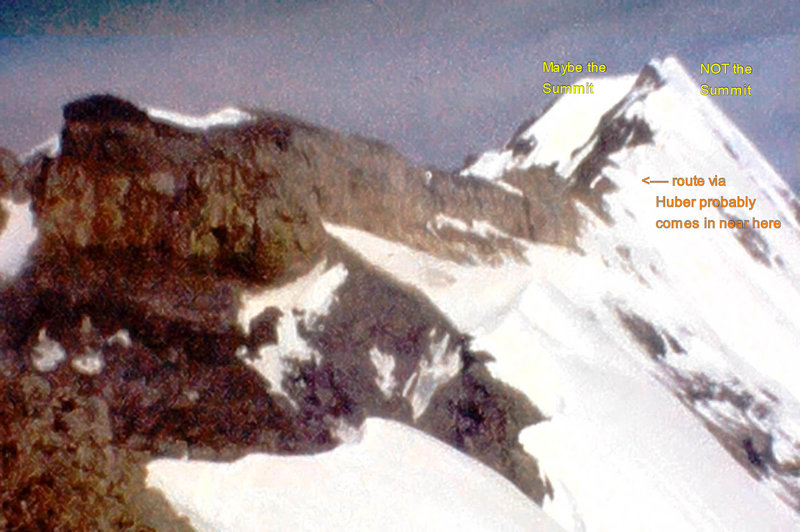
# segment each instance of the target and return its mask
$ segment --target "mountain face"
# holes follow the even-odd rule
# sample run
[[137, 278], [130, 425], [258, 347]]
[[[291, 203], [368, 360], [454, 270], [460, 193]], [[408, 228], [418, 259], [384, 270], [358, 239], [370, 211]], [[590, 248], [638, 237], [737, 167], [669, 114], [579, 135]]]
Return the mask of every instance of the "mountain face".
[[[525, 122], [502, 149], [487, 152], [456, 174], [414, 167], [391, 147], [373, 140], [339, 134], [280, 114], [231, 109], [201, 119], [140, 107], [112, 96], [95, 96], [66, 105], [59, 141], [21, 160], [1, 152], [3, 208], [0, 367], [5, 425], [0, 431], [7, 484], [1, 493], [5, 527], [68, 526], [232, 529], [296, 526], [309, 493], [336, 526], [368, 529], [375, 519], [401, 530], [408, 512], [423, 512], [430, 523], [479, 529], [792, 529], [800, 522], [800, 389], [792, 356], [800, 342], [800, 326], [788, 310], [800, 306], [800, 202], [747, 139], [700, 91], [675, 59], [649, 63], [637, 76], [593, 80], [596, 95], [564, 95], [539, 117]], [[723, 220], [780, 219], [781, 228], [659, 229], [655, 221], [696, 217], [698, 213], [655, 206], [657, 196], [691, 198], [755, 197], [755, 207], [711, 207], [700, 216]], [[725, 187], [671, 187], [641, 181], [696, 176], [726, 178]], [[342, 489], [377, 501], [342, 512]], [[408, 496], [430, 480], [437, 488], [416, 499]], [[65, 495], [87, 502], [66, 509]], [[446, 517], [446, 507], [475, 518]], [[224, 485], [209, 498], [209, 484]]]

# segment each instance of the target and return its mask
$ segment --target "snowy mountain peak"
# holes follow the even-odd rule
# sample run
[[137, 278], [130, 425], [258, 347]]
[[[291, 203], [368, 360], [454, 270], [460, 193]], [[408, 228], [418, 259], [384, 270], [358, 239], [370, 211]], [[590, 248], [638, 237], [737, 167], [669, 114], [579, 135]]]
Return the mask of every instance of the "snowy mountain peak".
[[[700, 421], [706, 433], [692, 432], [698, 443], [711, 437], [758, 482], [760, 494], [768, 489], [795, 508], [800, 507], [800, 485], [791, 472], [800, 459], [800, 395], [794, 359], [800, 328], [787, 310], [800, 307], [800, 202], [754, 146], [710, 97], [702, 96], [694, 80], [677, 58], [650, 61], [637, 75], [577, 81], [594, 83], [595, 94], [565, 94], [501, 148], [485, 153], [460, 174], [499, 181], [537, 167], [554, 167], [580, 215], [578, 244], [583, 256], [560, 254], [556, 260], [537, 246], [528, 250], [528, 262], [547, 272], [526, 286], [517, 312], [511, 311], [493, 333], [478, 336], [478, 344], [498, 356], [492, 372], [527, 391], [553, 420], [527, 429], [520, 440], [543, 463], [543, 472], [556, 484], [552, 511], [567, 528], [580, 528], [573, 515], [580, 514], [589, 528], [619, 528], [609, 521], [601, 524], [609, 509], [602, 493], [586, 487], [589, 475], [640, 475], [626, 463], [616, 462], [614, 472], [582, 462], [583, 467], [574, 467], [576, 457], [621, 445], [651, 428], [627, 423], [633, 413], [615, 413], [581, 398], [594, 385], [599, 394], [610, 385], [636, 388], [639, 382], [667, 402], [644, 407], [647, 412], [662, 411], [666, 419], [679, 414], [667, 405], [669, 395]], [[564, 452], [565, 441], [592, 430], [588, 419], [602, 419], [603, 429], [620, 435], [616, 444], [605, 436], [593, 441], [591, 450], [576, 443]], [[533, 346], [541, 379], [520, 378], [516, 349], [508, 344]], [[572, 386], [576, 364], [586, 371], [576, 396], [565, 390]], [[672, 178], [704, 178], [702, 186], [672, 186]], [[692, 207], [659, 207], [658, 198], [687, 200]], [[780, 229], [755, 226], [752, 220], [780, 222]], [[677, 449], [654, 444], [662, 460]], [[753, 203], [722, 203], [722, 199], [745, 198]], [[713, 508], [711, 494], [697, 494]], [[706, 459], [726, 461], [711, 450]], [[645, 177], [666, 183], [644, 184]], [[728, 230], [730, 220], [740, 224]]]
[[635, 87], [651, 89], [656, 89], [661, 87], [665, 82], [664, 78], [659, 70], [660, 64], [657, 60], [653, 60], [642, 68], [635, 82]]
[[656, 89], [666, 84], [676, 87], [689, 93], [699, 93], [695, 82], [687, 70], [678, 58], [673, 56], [669, 56], [663, 59], [653, 59], [644, 67], [640, 73], [640, 79], [651, 79], [657, 85]]

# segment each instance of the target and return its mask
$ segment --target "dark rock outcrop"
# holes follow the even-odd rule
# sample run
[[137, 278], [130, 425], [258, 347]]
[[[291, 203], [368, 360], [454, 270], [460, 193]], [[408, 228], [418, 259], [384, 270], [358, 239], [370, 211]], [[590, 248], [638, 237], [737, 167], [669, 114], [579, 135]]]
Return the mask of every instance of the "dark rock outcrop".
[[5, 195], [10, 189], [13, 181], [21, 166], [15, 154], [9, 150], [0, 147], [0, 196]]
[[522, 429], [545, 419], [539, 410], [520, 392], [492, 378], [484, 364], [474, 361], [472, 352], [466, 351], [464, 355], [467, 361], [459, 375], [438, 389], [419, 424], [423, 429], [496, 470], [505, 476], [539, 504], [543, 502], [545, 495], [552, 497], [552, 487], [542, 477], [536, 462], [524, 449], [518, 438]]
[[[13, 181], [20, 168], [19, 163], [14, 153], [4, 148], [0, 148], [0, 197], [4, 197], [11, 190]], [[4, 207], [0, 204], [0, 233], [5, 227], [9, 215]]]

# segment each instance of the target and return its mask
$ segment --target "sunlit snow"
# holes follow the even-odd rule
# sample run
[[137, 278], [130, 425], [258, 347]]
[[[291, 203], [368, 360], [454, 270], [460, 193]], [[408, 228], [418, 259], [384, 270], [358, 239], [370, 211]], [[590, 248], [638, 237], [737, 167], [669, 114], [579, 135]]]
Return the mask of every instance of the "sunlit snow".
[[61, 137], [56, 134], [49, 138], [41, 144], [37, 146], [23, 156], [23, 160], [27, 160], [39, 154], [43, 154], [51, 158], [57, 157], [60, 153], [61, 146], [60, 145]]
[[0, 234], [0, 277], [11, 277], [19, 273], [27, 260], [30, 247], [35, 241], [38, 235], [33, 218], [30, 203], [21, 204], [3, 198], [0, 202], [1, 206], [8, 214], [8, 219], [5, 227]]
[[390, 398], [394, 392], [395, 388], [397, 384], [393, 375], [396, 363], [394, 357], [389, 354], [385, 354], [376, 347], [372, 347], [369, 352], [370, 359], [377, 372], [376, 384], [386, 398]]
[[151, 119], [167, 122], [179, 126], [195, 129], [206, 129], [218, 126], [232, 126], [247, 122], [252, 121], [253, 117], [249, 114], [236, 108], [230, 107], [202, 116], [185, 115], [175, 111], [166, 110], [148, 107], [146, 111], [148, 115]]
[[[498, 268], [458, 266], [352, 228], [325, 224], [328, 232], [388, 274], [423, 291], [458, 327], [474, 336], [473, 348], [488, 350], [497, 360], [488, 364], [493, 375], [523, 391], [549, 418], [522, 431], [521, 440], [553, 485], [554, 498], [545, 500], [544, 509], [571, 530], [788, 530], [800, 527], [798, 515], [780, 499], [783, 488], [771, 478], [759, 483], [719, 444], [700, 418], [678, 399], [675, 376], [699, 376], [770, 405], [760, 419], [725, 402], [707, 401], [696, 408], [707, 419], [753, 424], [773, 437], [773, 448], [787, 464], [800, 460], [799, 362], [800, 324], [791, 312], [800, 307], [800, 234], [791, 210], [789, 188], [737, 128], [700, 91], [674, 58], [652, 63], [665, 84], [634, 87], [635, 75], [595, 80], [595, 95], [565, 95], [521, 136], [538, 141], [529, 155], [514, 158], [510, 150], [489, 152], [465, 173], [495, 180], [514, 168], [553, 164], [565, 179], [595, 145], [594, 133], [602, 116], [612, 108], [624, 118], [645, 120], [654, 135], [653, 144], [643, 144], [614, 153], [602, 173], [619, 188], [604, 195], [604, 207], [613, 221], [610, 225], [581, 204], [576, 205], [585, 223], [577, 242], [583, 253], [538, 244], [525, 246], [528, 266], [510, 263]], [[656, 219], [720, 217], [724, 215], [782, 220], [781, 230], [756, 230], [762, 258], [754, 258], [730, 229], [685, 231], [656, 229]], [[748, 195], [759, 198], [754, 212], [733, 208], [705, 212], [655, 207], [657, 194], [691, 198]], [[641, 178], [663, 179], [693, 175], [727, 178], [726, 188], [644, 185]], [[664, 348], [656, 361], [620, 317], [633, 316], [652, 330]], [[440, 224], [474, 230], [459, 220], [439, 220]]]
[[429, 357], [422, 359], [417, 370], [411, 375], [405, 384], [403, 394], [411, 405], [414, 419], [416, 419], [425, 412], [436, 389], [455, 375], [461, 367], [461, 361], [457, 351], [448, 348], [450, 338], [447, 333], [438, 341], [433, 341], [436, 331], [431, 329], [430, 336], [430, 346]]
[[369, 417], [363, 425], [363, 437], [353, 445], [342, 445], [327, 453], [307, 456], [282, 456], [266, 454], [253, 454], [232, 463], [206, 462], [194, 460], [158, 459], [148, 465], [147, 484], [162, 490], [178, 512], [189, 517], [193, 526], [201, 531], [259, 531], [263, 530], [400, 531], [414, 530], [507, 531], [555, 531], [561, 529], [507, 480], [492, 470], [440, 441], [400, 423]]

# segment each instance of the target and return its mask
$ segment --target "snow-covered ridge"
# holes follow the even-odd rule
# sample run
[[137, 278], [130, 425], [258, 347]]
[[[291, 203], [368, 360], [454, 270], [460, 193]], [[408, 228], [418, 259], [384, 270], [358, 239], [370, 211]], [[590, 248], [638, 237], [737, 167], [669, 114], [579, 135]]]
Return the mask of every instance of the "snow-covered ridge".
[[[205, 130], [215, 127], [230, 127], [254, 121], [255, 117], [235, 107], [227, 107], [201, 116], [189, 115], [174, 111], [151, 107], [145, 107], [145, 111], [150, 118], [154, 120], [168, 123], [172, 125], [185, 128]], [[60, 135], [54, 135], [25, 154], [22, 159], [26, 161], [31, 159], [37, 155], [43, 154], [53, 159], [60, 154], [61, 142]]]
[[[583, 255], [535, 244], [526, 246], [527, 268], [454, 267], [350, 228], [325, 226], [329, 232], [381, 269], [424, 292], [460, 328], [474, 337], [472, 348], [485, 350], [496, 359], [487, 364], [493, 376], [521, 391], [550, 418], [525, 429], [519, 439], [553, 486], [553, 497], [545, 499], [544, 510], [570, 530], [740, 530], [797, 528], [798, 482], [792, 471], [800, 461], [800, 394], [796, 358], [800, 329], [791, 311], [800, 307], [800, 235], [792, 211], [793, 194], [772, 168], [710, 98], [705, 98], [677, 59], [651, 62], [640, 74], [595, 80], [596, 95], [565, 95], [504, 148], [486, 153], [461, 175], [501, 183], [506, 172], [553, 164], [563, 179], [605, 179], [614, 184], [602, 197], [605, 220], [581, 203], [576, 204], [583, 226], [578, 242]], [[755, 212], [732, 208], [707, 213], [709, 217], [782, 219], [781, 230], [740, 233], [728, 230], [668, 231], [655, 229], [659, 218], [697, 218], [697, 212], [656, 208], [655, 195], [684, 197], [758, 196]], [[726, 176], [727, 188], [655, 188], [642, 183], [642, 177], [708, 176]], [[473, 231], [477, 228], [455, 219], [437, 218], [434, 226]], [[483, 286], [492, 287], [494, 294], [481, 293]], [[638, 126], [647, 134], [634, 138]]]
[[[796, 507], [800, 498], [800, 383], [796, 358], [800, 327], [792, 312], [800, 306], [800, 236], [789, 216], [791, 193], [749, 142], [709, 99], [702, 98], [677, 60], [654, 61], [641, 75], [597, 81], [598, 94], [573, 101], [567, 94], [504, 149], [493, 151], [470, 177], [504, 184], [503, 173], [533, 164], [552, 164], [568, 181], [594, 160], [588, 175], [615, 183], [601, 198], [607, 220], [582, 203], [575, 204], [582, 227], [577, 244], [582, 252], [524, 241], [520, 245], [526, 264], [510, 261], [494, 267], [453, 263], [354, 227], [324, 223], [325, 230], [342, 245], [400, 284], [420, 291], [458, 331], [469, 335], [472, 352], [485, 351], [490, 376], [521, 392], [548, 417], [524, 430], [518, 439], [552, 489], [543, 502], [546, 513], [570, 530], [790, 530], [800, 528]], [[232, 464], [160, 460], [151, 464], [149, 483], [163, 488], [173, 503], [201, 530], [296, 529], [323, 524], [327, 529], [426, 528], [507, 529], [517, 528], [515, 496], [473, 469], [465, 474], [433, 445], [419, 444], [415, 431], [368, 419], [360, 442], [314, 457], [250, 456]], [[359, 264], [321, 261], [307, 274], [285, 285], [242, 294], [237, 319], [243, 333], [263, 331], [257, 317], [264, 309], [275, 309], [265, 319], [277, 320], [277, 343], [242, 347], [239, 356], [279, 393], [289, 361], [318, 354], [300, 332], [351, 307], [348, 288], [359, 284]], [[655, 208], [655, 189], [641, 183], [641, 176], [725, 175], [729, 182], [725, 195], [757, 194], [759, 218], [784, 218], [781, 231], [662, 231], [654, 227], [656, 217], [683, 218], [684, 212]], [[462, 360], [451, 347], [454, 331], [429, 330], [427, 354], [410, 377], [398, 377], [404, 359], [374, 343], [363, 363], [374, 365], [376, 385], [384, 398], [404, 397], [416, 421], [425, 410], [436, 388], [460, 372]], [[460, 237], [511, 238], [488, 222], [438, 214], [426, 226], [443, 239]], [[34, 362], [42, 372], [68, 358], [41, 328]], [[88, 351], [71, 355], [73, 369], [87, 375], [103, 370], [103, 359]], [[643, 123], [650, 134], [645, 142], [632, 142], [628, 124]], [[663, 194], [697, 197], [709, 190], [665, 188]], [[524, 514], [519, 528], [546, 529], [536, 516]], [[725, 208], [712, 216], [738, 216], [748, 213]], [[333, 337], [355, 320], [349, 311]], [[740, 242], [750, 238], [755, 252]], [[605, 81], [613, 91], [599, 93]]]
[[[794, 524], [790, 508], [784, 505], [762, 484], [756, 483], [717, 443], [701, 422], [654, 374], [653, 363], [618, 317], [620, 305], [675, 335], [690, 355], [668, 352], [666, 360], [693, 361], [710, 372], [715, 360], [728, 376], [730, 347], [697, 318], [692, 306], [665, 286], [647, 290], [624, 270], [605, 266], [597, 254], [579, 255], [562, 248], [536, 245], [528, 249], [529, 268], [510, 263], [501, 268], [465, 267], [447, 263], [354, 229], [326, 224], [326, 230], [375, 265], [398, 279], [421, 289], [458, 327], [474, 336], [473, 348], [487, 350], [497, 361], [488, 365], [493, 376], [523, 392], [551, 419], [527, 428], [519, 438], [554, 487], [554, 497], [545, 499], [544, 510], [569, 530], [636, 530], [656, 519], [658, 530], [708, 529], [715, 530], [748, 529], [767, 521], [781, 528]], [[449, 283], [431, 282], [433, 268], [447, 274]]]
[[195, 116], [183, 114], [175, 111], [159, 109], [160, 108], [147, 107], [145, 111], [151, 119], [167, 122], [178, 126], [195, 129], [208, 129], [212, 127], [223, 126], [234, 126], [255, 120], [253, 116], [237, 108], [229, 107], [201, 116]]
[[601, 78], [582, 78], [573, 85], [580, 85], [590, 82], [595, 84], [595, 93], [591, 95], [565, 94], [559, 98], [557, 105], [569, 109], [569, 119], [559, 113], [553, 113], [552, 109], [540, 117], [517, 137], [530, 145], [530, 152], [515, 155], [513, 149], [491, 150], [484, 153], [470, 166], [461, 171], [461, 176], [471, 176], [501, 183], [503, 174], [515, 168], [526, 169], [533, 165], [546, 166], [556, 163], [558, 172], [565, 176], [565, 169], [559, 164], [570, 159], [572, 150], [587, 141], [593, 132], [602, 114], [620, 100], [632, 86], [636, 78], [635, 75]]
[[[477, 268], [464, 266], [438, 258], [402, 244], [390, 241], [356, 228], [325, 222], [324, 227], [327, 232], [363, 258], [401, 283], [417, 288], [427, 297], [455, 324], [462, 330], [469, 332], [491, 328], [493, 321], [503, 314], [534, 275], [532, 269], [515, 262], [509, 262], [498, 268], [493, 267]], [[548, 245], [540, 248], [552, 250]]]
[[485, 180], [511, 194], [519, 196], [524, 196], [523, 192], [517, 188], [503, 180], [501, 178], [506, 169], [509, 169], [511, 160], [510, 151], [506, 152], [488, 151], [481, 155], [477, 161], [467, 168], [463, 169], [458, 175], [463, 178], [475, 178]]
[[485, 220], [471, 220], [469, 224], [462, 220], [439, 213], [434, 219], [433, 227], [437, 230], [448, 228], [465, 233], [472, 233], [486, 239], [494, 238], [512, 238], [511, 236], [497, 228]]
[[316, 530], [353, 531], [457, 530], [482, 532], [492, 530], [553, 532], [561, 529], [507, 480], [487, 467], [433, 438], [400, 423], [369, 417], [362, 427], [363, 435], [357, 443], [341, 446], [330, 452], [309, 456], [282, 456], [266, 454], [253, 454], [232, 463], [205, 462], [197, 460], [159, 459], [148, 464], [147, 485], [162, 490], [178, 512], [187, 516], [195, 528], [202, 531]]
[[302, 310], [318, 315], [327, 314], [329, 308], [333, 301], [335, 290], [347, 279], [347, 269], [341, 264], [337, 264], [329, 268], [324, 260], [313, 267], [310, 272], [292, 281], [280, 286], [251, 291], [241, 294], [239, 309], [237, 313], [237, 321], [242, 330], [246, 333], [250, 332], [251, 322], [268, 307], [276, 307], [286, 314], [290, 314], [294, 310]]

